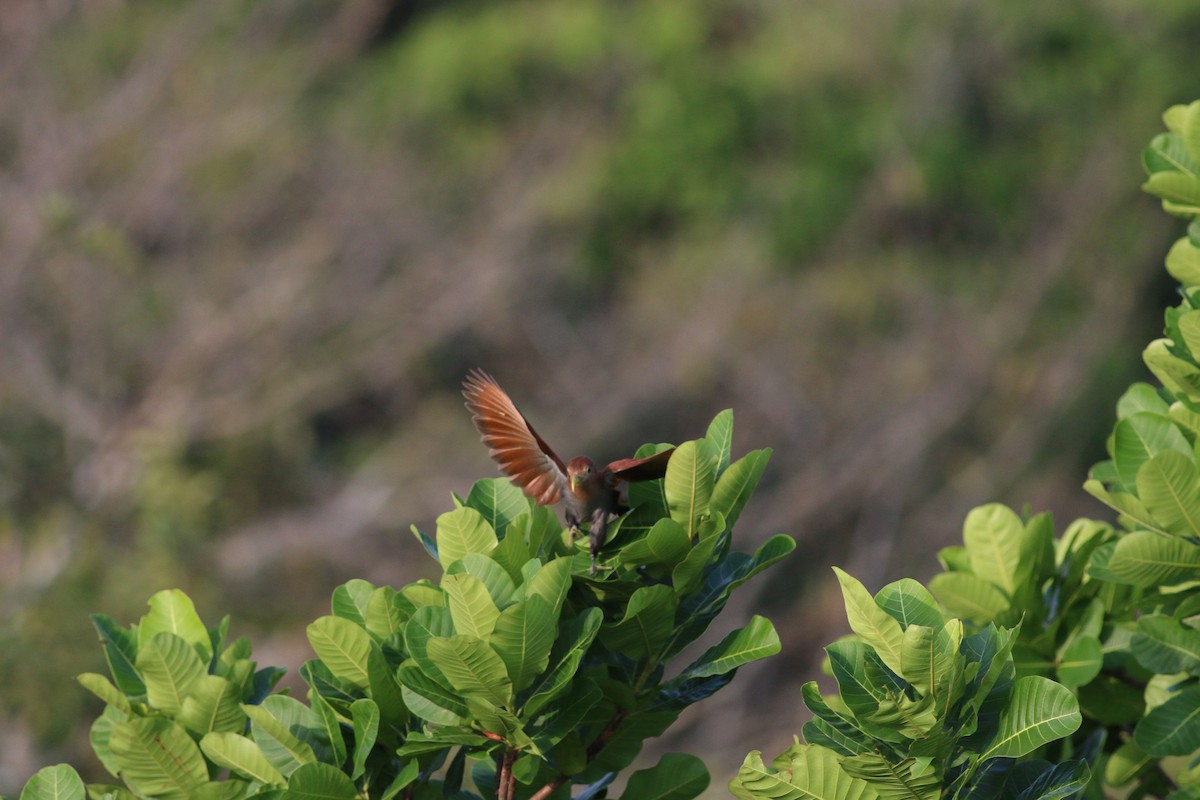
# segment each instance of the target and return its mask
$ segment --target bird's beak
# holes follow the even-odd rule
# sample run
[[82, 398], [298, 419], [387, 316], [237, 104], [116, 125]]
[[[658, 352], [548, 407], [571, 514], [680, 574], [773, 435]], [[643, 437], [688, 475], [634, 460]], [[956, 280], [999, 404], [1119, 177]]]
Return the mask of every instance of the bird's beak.
[[570, 478], [570, 490], [575, 491], [577, 487], [580, 482], [580, 475], [571, 475]]

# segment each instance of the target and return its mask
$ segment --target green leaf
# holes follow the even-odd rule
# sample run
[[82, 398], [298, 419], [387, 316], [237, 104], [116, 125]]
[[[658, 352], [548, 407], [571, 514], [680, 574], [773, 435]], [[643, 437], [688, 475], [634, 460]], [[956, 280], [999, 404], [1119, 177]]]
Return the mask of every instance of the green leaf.
[[232, 732], [213, 732], [205, 735], [200, 742], [200, 746], [204, 753], [213, 763], [254, 781], [273, 786], [284, 786], [287, 782], [283, 774], [267, 760], [259, 746], [247, 737]]
[[1193, 685], [1180, 692], [1164, 703], [1150, 710], [1138, 723], [1134, 732], [1134, 740], [1141, 749], [1152, 756], [1188, 755], [1200, 748], [1200, 686]]
[[1155, 760], [1132, 741], [1127, 741], [1109, 756], [1105, 765], [1104, 780], [1108, 785], [1115, 787], [1121, 787], [1127, 784]]
[[407, 599], [390, 587], [384, 586], [376, 589], [370, 595], [364, 617], [364, 625], [369, 632], [380, 639], [385, 640], [394, 635], [403, 635], [405, 624], [416, 609]]
[[682, 525], [670, 518], [662, 518], [655, 523], [646, 536], [623, 547], [619, 554], [621, 564], [664, 564], [671, 567], [683, 560], [691, 549], [692, 543]]
[[[442, 724], [457, 724], [457, 717], [467, 717], [467, 708], [461, 694], [428, 675], [411, 659], [400, 665], [397, 671], [397, 678], [405, 690], [405, 702], [413, 712], [425, 719]], [[414, 705], [411, 701], [411, 696], [414, 693], [436, 707], [436, 712], [423, 705]], [[430, 719], [427, 713], [432, 713], [438, 719]], [[456, 718], [446, 722], [444, 715]]]
[[434, 638], [445, 638], [455, 634], [453, 623], [448, 609], [438, 606], [423, 606], [416, 611], [405, 628], [405, 647], [410, 655], [427, 674], [434, 678], [442, 677], [440, 672], [427, 654], [428, 642]]
[[266, 758], [285, 775], [290, 775], [298, 766], [318, 760], [313, 744], [318, 730], [324, 727], [315, 712], [303, 707], [297, 700], [280, 695], [269, 697], [262, 705], [243, 704], [242, 710], [251, 720], [251, 734]]
[[485, 640], [491, 633], [500, 614], [483, 582], [471, 574], [462, 574], [446, 574], [443, 578], [441, 585], [448, 599], [450, 613], [456, 632]]
[[564, 691], [576, 674], [584, 653], [594, 640], [602, 625], [603, 613], [599, 608], [592, 607], [577, 617], [563, 624], [551, 654], [549, 669], [532, 690], [523, 710], [525, 717], [531, 717], [537, 714]]
[[894, 763], [880, 753], [867, 753], [843, 759], [841, 763], [846, 774], [867, 781], [883, 800], [937, 800], [941, 795], [942, 783], [940, 775], [932, 770], [915, 776], [920, 771], [914, 769], [918, 762], [914, 757]]
[[138, 652], [158, 634], [164, 632], [176, 635], [192, 646], [206, 665], [212, 658], [212, 645], [209, 632], [197, 614], [190, 598], [179, 589], [162, 590], [152, 596], [148, 603], [151, 609], [140, 621], [138, 627]]
[[504, 661], [485, 641], [465, 635], [457, 635], [449, 638], [435, 638], [428, 641], [428, 653], [453, 687], [467, 695], [474, 695], [485, 699], [494, 706], [505, 707], [511, 703], [513, 691]]
[[659, 651], [666, 643], [674, 627], [674, 617], [678, 599], [670, 586], [659, 585], [639, 587], [630, 598], [623, 617], [619, 622], [604, 627], [600, 635], [601, 641], [609, 648], [636, 661], [650, 657]]
[[145, 686], [135, 667], [137, 651], [137, 629], [129, 630], [118, 626], [112, 618], [101, 614], [93, 614], [90, 618], [104, 647], [106, 659], [117, 687], [127, 695], [136, 697], [145, 693]]
[[1008, 609], [1011, 603], [1003, 592], [989, 581], [968, 573], [958, 572], [947, 572], [935, 576], [929, 583], [929, 588], [951, 615], [979, 624], [986, 624]]
[[541, 596], [550, 605], [553, 615], [557, 618], [561, 610], [567, 594], [572, 584], [572, 578], [571, 569], [573, 560], [569, 557], [559, 557], [545, 564], [526, 584], [526, 597], [535, 594]]
[[490, 557], [478, 554], [469, 554], [449, 568], [446, 574], [453, 575], [464, 574], [472, 576], [482, 582], [487, 589], [488, 594], [497, 609], [502, 610], [517, 600], [517, 590], [512, 578], [506, 569]]
[[115, 687], [105, 676], [94, 673], [84, 673], [76, 676], [76, 680], [83, 686], [105, 702], [128, 716], [131, 712], [131, 706], [127, 696]]
[[85, 796], [84, 784], [73, 768], [65, 764], [42, 768], [26, 783], [18, 800], [84, 800]]
[[746, 626], [730, 633], [721, 642], [707, 650], [681, 673], [681, 677], [694, 678], [725, 674], [747, 663], [779, 653], [781, 645], [778, 636], [770, 621], [755, 614]]
[[1184, 146], [1189, 156], [1194, 163], [1200, 162], [1200, 102], [1192, 102], [1186, 108], [1182, 116], [1182, 126], [1180, 133]]
[[1166, 260], [1167, 271], [1177, 280], [1186, 286], [1200, 285], [1200, 250], [1186, 236], [1175, 242], [1169, 251]]
[[375, 744], [379, 729], [380, 717], [379, 707], [371, 699], [361, 699], [354, 702], [351, 707], [352, 723], [355, 741], [353, 756], [353, 769], [350, 776], [352, 780], [358, 780], [366, 771], [366, 760]]
[[365, 626], [365, 622], [370, 599], [376, 588], [373, 584], [361, 579], [353, 579], [348, 582], [335, 588], [331, 600], [331, 608], [333, 615], [353, 622], [361, 627]]
[[1191, 449], [1187, 441], [1176, 425], [1163, 414], [1141, 411], [1129, 415], [1118, 421], [1113, 436], [1113, 459], [1121, 483], [1128, 488], [1136, 487], [1138, 472], [1144, 463], [1156, 454], [1170, 450], [1181, 452], [1187, 457], [1192, 458]]
[[1187, 455], [1173, 451], [1165, 451], [1153, 456], [1144, 463], [1138, 473], [1137, 480], [1138, 495], [1155, 519], [1170, 532], [1181, 536], [1200, 537], [1200, 485], [1194, 460]]
[[522, 691], [530, 685], [536, 676], [546, 669], [557, 631], [557, 622], [549, 605], [541, 596], [534, 594], [525, 601], [509, 607], [499, 616], [489, 642], [504, 662], [515, 692]]
[[1117, 543], [1108, 561], [1107, 568], [1115, 580], [1134, 585], [1146, 587], [1173, 583], [1194, 577], [1200, 567], [1200, 546], [1181, 539], [1168, 537], [1147, 531], [1135, 531], [1122, 537]]
[[477, 510], [464, 506], [438, 516], [436, 537], [439, 559], [444, 569], [448, 569], [452, 564], [472, 552], [486, 555], [496, 548], [498, 541], [495, 531]]
[[308, 626], [306, 631], [309, 642], [317, 656], [324, 662], [334, 676], [362, 689], [368, 689], [370, 682], [367, 666], [372, 642], [369, 634], [362, 628], [350, 621], [339, 617], [325, 616], [319, 618]]
[[505, 478], [481, 479], [473, 485], [465, 502], [466, 507], [476, 510], [496, 534], [505, 531], [511, 521], [517, 517], [529, 511], [529, 504], [521, 489]]
[[934, 628], [940, 628], [945, 620], [936, 600], [932, 594], [918, 582], [909, 578], [904, 578], [883, 587], [875, 596], [875, 603], [903, 626], [918, 625]]
[[711, 445], [717, 456], [716, 473], [719, 477], [729, 465], [731, 457], [734, 415], [732, 409], [725, 409], [717, 414], [711, 422], [706, 432], [705, 438]]
[[878, 605], [870, 594], [860, 582], [835, 566], [834, 570], [840, 584], [851, 629], [876, 651], [883, 662], [894, 672], [902, 674], [902, 650], [904, 634], [898, 622]]
[[323, 738], [329, 742], [331, 750], [331, 757], [328, 763], [341, 767], [347, 759], [347, 750], [345, 741], [337, 714], [332, 705], [317, 691], [311, 691], [310, 696], [311, 706], [321, 721]]
[[720, 513], [725, 519], [727, 527], [732, 528], [755, 490], [771, 457], [772, 451], [769, 447], [751, 452], [732, 464], [722, 472], [713, 489], [710, 509], [715, 513]]
[[1200, 664], [1200, 631], [1185, 626], [1172, 617], [1160, 615], [1142, 617], [1138, 620], [1137, 631], [1130, 642], [1130, 649], [1141, 664], [1155, 673], [1166, 674], [1196, 671]]
[[149, 704], [172, 716], [179, 713], [194, 683], [206, 674], [206, 666], [192, 645], [174, 633], [161, 632], [139, 646], [136, 665], [146, 684]]
[[1075, 697], [1069, 689], [1047, 678], [1039, 676], [1025, 676], [1016, 681], [1006, 704], [1001, 713], [997, 732], [990, 745], [980, 756], [980, 761], [998, 757], [1019, 758], [1050, 742], [1069, 735], [1077, 730], [1082, 720]]
[[1061, 651], [1058, 655], [1056, 667], [1056, 677], [1061, 684], [1072, 689], [1087, 684], [1099, 674], [1103, 660], [1102, 646], [1095, 636], [1086, 635], [1073, 638]]
[[1165, 201], [1187, 208], [1200, 206], [1200, 180], [1194, 176], [1178, 172], [1164, 171], [1151, 174], [1142, 186], [1144, 190], [1161, 198]]
[[974, 574], [1001, 588], [1009, 597], [1013, 597], [1018, 584], [1024, 526], [1018, 516], [1009, 508], [1001, 504], [994, 503], [972, 509], [964, 522], [964, 540]]
[[670, 753], [663, 756], [654, 767], [636, 771], [631, 775], [620, 800], [693, 800], [706, 790], [711, 780], [703, 762], [695, 756], [675, 753]]
[[850, 776], [842, 768], [838, 756], [832, 751], [820, 746], [793, 745], [790, 749], [774, 761], [779, 770], [768, 767], [763, 761], [760, 751], [752, 751], [729, 786], [731, 793], [743, 800], [808, 800], [877, 800], [879, 795], [873, 787], [865, 781]]
[[962, 621], [956, 619], [931, 627], [920, 625], [910, 625], [904, 632], [902, 651], [902, 670], [899, 674], [924, 695], [935, 694], [955, 665], [963, 635]]
[[1130, 386], [1117, 402], [1117, 417], [1122, 419], [1139, 412], [1149, 412], [1161, 416], [1166, 416], [1168, 412], [1168, 404], [1160, 397], [1156, 388], [1148, 383], [1138, 382]]
[[198, 746], [180, 725], [164, 717], [137, 717], [115, 724], [112, 730], [109, 746], [119, 765], [122, 778], [137, 792], [159, 798], [187, 800], [195, 789], [208, 781], [207, 766]]
[[715, 479], [715, 471], [718, 455], [711, 444], [705, 440], [696, 440], [683, 443], [677, 448], [668, 463], [663, 485], [671, 518], [683, 526], [692, 541], [698, 539], [698, 528], [702, 518], [708, 512]]
[[202, 675], [192, 686], [176, 719], [192, 733], [201, 736], [211, 732], [232, 732], [241, 730], [245, 722], [245, 716], [240, 707], [243, 698], [237, 688], [226, 679], [215, 675]]
[[545, 722], [540, 724], [533, 738], [542, 752], [548, 752], [565, 738], [575, 732], [588, 714], [603, 698], [603, 693], [594, 681], [585, 679], [575, 683], [572, 687], [572, 691], [556, 704], [552, 713], [545, 715]]
[[359, 796], [352, 781], [343, 773], [332, 765], [316, 762], [299, 767], [290, 777], [287, 789], [283, 796], [283, 800], [354, 800]]

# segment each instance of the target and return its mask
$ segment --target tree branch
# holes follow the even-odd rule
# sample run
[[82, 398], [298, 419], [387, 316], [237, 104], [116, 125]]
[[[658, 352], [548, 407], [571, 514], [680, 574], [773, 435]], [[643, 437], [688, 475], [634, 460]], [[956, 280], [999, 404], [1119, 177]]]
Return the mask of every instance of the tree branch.
[[[586, 760], [589, 765], [595, 757], [613, 737], [620, 726], [629, 715], [625, 710], [619, 710], [613, 716], [606, 727], [589, 746], [586, 752]], [[529, 800], [547, 800], [551, 794], [567, 782], [571, 775], [561, 774], [545, 785], [529, 798]]]

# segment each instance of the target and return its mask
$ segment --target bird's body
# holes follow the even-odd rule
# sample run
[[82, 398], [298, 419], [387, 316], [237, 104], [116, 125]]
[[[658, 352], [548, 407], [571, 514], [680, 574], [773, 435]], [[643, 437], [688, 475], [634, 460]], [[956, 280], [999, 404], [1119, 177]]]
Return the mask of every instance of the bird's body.
[[673, 449], [645, 458], [620, 459], [600, 468], [590, 458], [578, 456], [565, 463], [542, 439], [492, 377], [474, 369], [464, 382], [463, 393], [473, 421], [492, 457], [506, 475], [534, 501], [545, 506], [563, 505], [565, 518], [572, 530], [577, 532], [582, 522], [589, 521], [589, 547], [594, 569], [596, 557], [605, 540], [608, 518], [627, 511], [620, 498], [619, 483], [662, 478]]

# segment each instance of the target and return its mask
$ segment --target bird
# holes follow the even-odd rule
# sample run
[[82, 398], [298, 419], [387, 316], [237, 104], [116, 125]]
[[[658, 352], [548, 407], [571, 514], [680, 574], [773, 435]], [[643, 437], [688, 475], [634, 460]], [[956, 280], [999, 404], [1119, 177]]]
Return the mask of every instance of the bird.
[[597, 571], [596, 558], [605, 541], [608, 518], [629, 511], [620, 498], [619, 483], [654, 480], [664, 477], [674, 447], [648, 457], [619, 459], [601, 467], [587, 456], [578, 456], [565, 463], [535, 430], [492, 376], [480, 369], [469, 370], [463, 385], [465, 404], [489, 454], [505, 475], [531, 499], [543, 506], [563, 505], [564, 515], [573, 535], [579, 535], [581, 522], [589, 521], [589, 548], [592, 575]]

